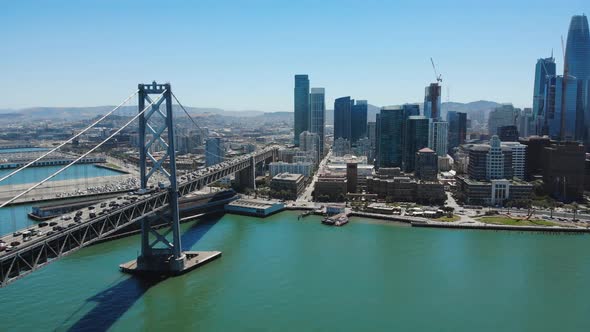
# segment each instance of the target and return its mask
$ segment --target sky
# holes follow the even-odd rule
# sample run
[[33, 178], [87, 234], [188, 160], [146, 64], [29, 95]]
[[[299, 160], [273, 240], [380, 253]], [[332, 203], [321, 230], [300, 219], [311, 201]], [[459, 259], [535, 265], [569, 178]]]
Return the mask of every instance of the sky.
[[312, 87], [325, 87], [327, 108], [332, 108], [334, 99], [343, 96], [368, 100], [371, 104], [379, 106], [423, 101], [425, 87], [436, 78], [429, 60], [432, 56], [443, 79], [443, 101], [467, 102], [481, 100], [513, 103], [518, 107], [529, 107], [532, 103], [533, 78], [536, 59], [549, 56], [553, 48], [560, 73], [563, 64], [560, 36], [566, 38], [570, 16], [590, 12], [590, 2], [586, 0], [485, 1], [437, 0], [406, 1], [256, 0], [137, 1], [133, 0], [4, 1], [0, 13], [0, 90], [0, 108], [20, 108], [38, 106], [90, 106], [118, 104], [134, 91], [138, 83], [171, 82], [173, 90], [183, 104], [198, 107], [215, 107], [230, 110], [293, 111], [293, 75], [309, 74]]

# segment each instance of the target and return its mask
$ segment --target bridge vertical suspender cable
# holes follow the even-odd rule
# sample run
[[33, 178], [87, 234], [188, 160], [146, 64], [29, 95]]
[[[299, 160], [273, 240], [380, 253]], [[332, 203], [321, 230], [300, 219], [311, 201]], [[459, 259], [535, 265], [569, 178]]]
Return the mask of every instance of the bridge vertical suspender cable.
[[89, 130], [105, 119], [107, 117], [116, 111], [125, 104], [139, 92], [139, 90], [137, 90], [128, 97], [121, 103], [112, 110], [107, 113], [101, 117], [89, 126], [84, 129], [77, 134], [73, 136], [56, 147], [48, 152], [33, 160], [19, 168], [4, 176], [0, 178], [0, 182], [1, 182], [27, 168], [44, 158], [50, 154], [56, 151], [65, 145], [69, 143]]
[[[188, 117], [197, 128], [203, 133], [203, 130], [198, 124], [192, 117], [184, 107], [175, 95], [172, 93], [173, 98], [174, 98], [177, 103]], [[233, 158], [229, 158], [224, 156], [217, 155], [208, 151], [205, 148], [205, 154], [207, 154], [220, 158], [224, 160], [230, 160]]]
[[72, 162], [59, 170], [55, 172], [43, 180], [37, 183], [4, 203], [0, 204], [0, 208], [2, 208], [28, 193], [59, 174], [67, 169], [103, 145], [119, 133], [148, 110], [151, 106], [159, 101], [163, 97], [166, 90], [161, 94], [145, 107], [142, 111], [138, 113], [124, 125], [104, 140], [88, 151], [80, 156]]

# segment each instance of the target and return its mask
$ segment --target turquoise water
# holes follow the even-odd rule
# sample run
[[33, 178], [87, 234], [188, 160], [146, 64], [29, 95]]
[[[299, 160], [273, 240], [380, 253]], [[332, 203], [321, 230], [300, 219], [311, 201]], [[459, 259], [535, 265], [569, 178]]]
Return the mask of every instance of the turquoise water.
[[[0, 236], [31, 225], [36, 223], [26, 216], [31, 212], [33, 205], [38, 205], [44, 203], [35, 203], [33, 204], [25, 204], [5, 207], [0, 209]], [[122, 173], [109, 169], [101, 168], [91, 164], [80, 164], [71, 167], [51, 180], [52, 181], [70, 179], [89, 178], [118, 175]], [[45, 167], [35, 167], [27, 169], [0, 183], [0, 186], [29, 183], [33, 184], [45, 178], [61, 168], [61, 166], [49, 166]], [[0, 170], [0, 178], [9, 173], [14, 170]]]
[[[54, 177], [50, 181], [68, 180], [70, 179], [89, 178], [119, 175], [124, 174], [114, 170], [98, 167], [92, 164], [78, 164], [72, 166], [63, 172]], [[28, 168], [1, 182], [0, 181], [0, 186], [9, 185], [39, 182], [65, 166], [46, 166], [44, 167], [34, 167]], [[5, 169], [0, 171], [0, 178], [11, 173], [15, 169]]]
[[32, 152], [47, 151], [50, 149], [44, 148], [32, 147], [34, 148], [21, 148], [15, 149], [11, 148], [7, 149], [0, 149], [0, 154], [9, 153], [13, 153], [18, 152], [22, 153], [23, 152]]
[[36, 224], [36, 222], [28, 218], [27, 214], [32, 212], [32, 206], [36, 204], [20, 204], [22, 205], [17, 205], [0, 208], [0, 236], [4, 235], [29, 226]]
[[419, 229], [358, 219], [341, 228], [323, 226], [315, 215], [298, 222], [296, 213], [286, 212], [262, 219], [230, 215], [183, 225], [183, 247], [198, 250], [222, 250], [221, 258], [188, 274], [153, 284], [129, 277], [117, 271], [118, 264], [133, 259], [139, 248], [139, 237], [135, 236], [90, 247], [68, 256], [0, 290], [0, 331], [92, 330], [133, 331], [139, 330], [170, 331], [196, 331], [590, 331], [590, 254], [588, 250], [588, 236], [556, 235], [529, 233]]

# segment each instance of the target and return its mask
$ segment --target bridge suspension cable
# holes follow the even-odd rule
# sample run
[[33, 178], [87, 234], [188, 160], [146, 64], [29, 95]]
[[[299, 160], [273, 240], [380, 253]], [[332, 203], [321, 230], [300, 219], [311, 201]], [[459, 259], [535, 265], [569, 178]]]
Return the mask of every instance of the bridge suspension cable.
[[0, 204], [0, 209], [20, 198], [49, 180], [67, 169], [100, 147], [122, 131], [124, 129], [148, 110], [151, 106], [155, 104], [162, 98], [164, 94], [167, 90], [164, 90], [161, 94], [147, 105], [142, 111], [138, 113], [121, 127], [104, 140], [99, 143], [88, 151], [83, 154], [73, 161], [44, 179], [17, 195], [7, 201]]
[[0, 182], [1, 182], [11, 177], [34, 164], [47, 156], [61, 148], [86, 132], [101, 122], [110, 115], [112, 114], [125, 104], [139, 92], [139, 90], [137, 90], [128, 97], [121, 103], [112, 110], [105, 114], [89, 126], [84, 129], [78, 133], [51, 150], [43, 154], [37, 158], [31, 161], [19, 168], [0, 178]]
[[[188, 117], [195, 126], [203, 133], [203, 130], [187, 111], [182, 104], [174, 94], [172, 91], [172, 95], [174, 99], [175, 99], [177, 103]], [[208, 151], [205, 148], [205, 153], [224, 160], [230, 160], [234, 158], [230, 158], [223, 156], [218, 155]]]

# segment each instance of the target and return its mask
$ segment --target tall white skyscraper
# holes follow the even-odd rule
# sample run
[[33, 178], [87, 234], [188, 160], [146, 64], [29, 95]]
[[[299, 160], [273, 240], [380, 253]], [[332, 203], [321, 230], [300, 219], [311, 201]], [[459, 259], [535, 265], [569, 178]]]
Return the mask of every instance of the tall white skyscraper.
[[502, 179], [505, 177], [504, 170], [504, 155], [502, 152], [501, 142], [498, 136], [494, 135], [490, 141], [490, 148], [487, 155], [486, 162], [486, 179], [491, 180], [498, 179]]
[[308, 152], [313, 155], [315, 162], [319, 162], [320, 158], [319, 159], [320, 153], [319, 151], [320, 145], [319, 135], [317, 133], [313, 133], [308, 131], [305, 131], [300, 134], [300, 150], [303, 151]]
[[512, 160], [513, 176], [522, 180], [526, 179], [525, 178], [525, 170], [526, 154], [526, 150], [527, 146], [518, 142], [502, 142], [502, 147], [508, 147], [512, 152]]

